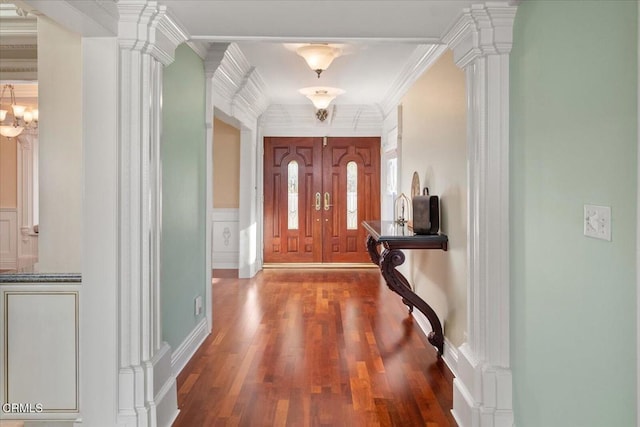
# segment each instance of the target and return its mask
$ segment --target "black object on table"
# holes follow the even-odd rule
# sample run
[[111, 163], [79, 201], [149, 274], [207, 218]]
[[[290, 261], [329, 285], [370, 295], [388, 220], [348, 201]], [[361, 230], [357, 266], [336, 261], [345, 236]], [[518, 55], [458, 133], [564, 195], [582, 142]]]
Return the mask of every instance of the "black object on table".
[[[373, 263], [379, 266], [382, 274], [389, 288], [402, 297], [403, 303], [409, 307], [411, 313], [415, 307], [426, 316], [431, 325], [432, 329], [427, 338], [432, 345], [437, 348], [439, 356], [443, 354], [444, 346], [444, 339], [441, 322], [432, 308], [412, 290], [408, 280], [395, 268], [405, 262], [405, 256], [401, 249], [439, 249], [447, 251], [448, 247], [448, 238], [445, 234], [425, 235], [417, 235], [406, 225], [401, 225], [392, 221], [364, 221], [362, 225], [368, 233], [367, 246], [368, 252]], [[379, 250], [379, 246], [384, 247], [381, 253]]]

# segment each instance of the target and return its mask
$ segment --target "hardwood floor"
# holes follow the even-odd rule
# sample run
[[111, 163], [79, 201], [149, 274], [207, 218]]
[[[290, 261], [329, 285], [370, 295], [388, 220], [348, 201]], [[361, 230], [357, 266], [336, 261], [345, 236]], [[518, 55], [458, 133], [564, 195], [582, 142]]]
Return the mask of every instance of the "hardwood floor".
[[261, 272], [253, 279], [218, 278], [213, 280], [213, 331], [178, 378], [178, 398], [180, 413], [173, 427], [223, 426], [456, 426], [452, 414], [452, 374], [408, 313], [400, 298], [386, 287], [377, 269], [365, 270], [326, 270], [322, 271], [270, 270]]

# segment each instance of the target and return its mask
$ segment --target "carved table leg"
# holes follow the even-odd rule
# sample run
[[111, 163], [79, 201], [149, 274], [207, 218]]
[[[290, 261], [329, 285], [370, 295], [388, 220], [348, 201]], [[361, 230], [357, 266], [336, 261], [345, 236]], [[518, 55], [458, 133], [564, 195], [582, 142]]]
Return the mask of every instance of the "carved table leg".
[[[368, 252], [373, 263], [379, 267], [380, 267], [380, 263], [381, 257], [378, 251], [378, 248], [381, 244], [372, 237], [368, 235], [367, 243], [366, 241]], [[412, 289], [405, 277], [398, 272], [397, 273], [400, 277], [400, 279], [407, 288]], [[401, 298], [403, 303], [408, 306], [410, 314], [413, 312], [413, 305], [408, 301], [404, 298]]]
[[376, 266], [380, 266], [380, 256], [378, 250], [378, 246], [380, 245], [370, 234], [367, 238], [366, 242], [366, 246], [371, 260]]
[[379, 265], [383, 276], [389, 288], [402, 297], [403, 302], [409, 306], [411, 311], [414, 306], [427, 317], [433, 330], [428, 335], [428, 341], [437, 348], [439, 356], [443, 354], [444, 338], [441, 324], [434, 310], [412, 290], [407, 280], [401, 273], [396, 270], [396, 267], [402, 264], [405, 260], [405, 256], [400, 250], [394, 249], [385, 249], [379, 257], [380, 261]]

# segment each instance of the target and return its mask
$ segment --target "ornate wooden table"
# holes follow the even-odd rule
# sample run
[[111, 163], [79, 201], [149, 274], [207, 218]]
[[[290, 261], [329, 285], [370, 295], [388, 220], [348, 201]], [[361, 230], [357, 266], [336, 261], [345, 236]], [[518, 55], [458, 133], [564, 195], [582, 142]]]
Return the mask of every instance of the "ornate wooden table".
[[[408, 281], [396, 268], [405, 262], [405, 256], [401, 249], [435, 249], [448, 250], [448, 238], [445, 234], [429, 235], [416, 235], [405, 225], [400, 225], [392, 221], [365, 221], [361, 224], [369, 234], [366, 243], [369, 254], [373, 263], [379, 266], [382, 274], [389, 288], [402, 297], [403, 303], [409, 307], [411, 313], [415, 307], [426, 316], [431, 325], [432, 329], [428, 336], [428, 341], [437, 348], [439, 356], [443, 354], [444, 338], [441, 323], [433, 309], [413, 291]], [[379, 246], [383, 247], [382, 253], [379, 250]]]

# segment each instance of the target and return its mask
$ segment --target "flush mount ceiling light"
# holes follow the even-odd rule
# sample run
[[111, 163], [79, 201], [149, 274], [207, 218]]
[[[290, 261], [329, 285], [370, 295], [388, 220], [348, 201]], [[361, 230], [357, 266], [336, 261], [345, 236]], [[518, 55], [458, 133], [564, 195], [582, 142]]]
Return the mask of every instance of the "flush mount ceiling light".
[[[13, 138], [21, 134], [25, 127], [28, 127], [32, 125], [37, 126], [38, 118], [38, 110], [29, 111], [25, 106], [17, 105], [15, 99], [14, 86], [10, 84], [4, 85], [0, 94], [0, 135], [4, 136], [8, 138]], [[8, 105], [9, 109], [2, 109], [2, 99], [7, 89], [9, 92], [9, 98], [10, 104]], [[1, 123], [8, 119], [8, 124]]]
[[299, 92], [309, 98], [317, 109], [316, 116], [320, 121], [324, 121], [327, 117], [328, 114], [326, 109], [334, 98], [346, 92], [342, 89], [329, 87], [308, 87], [299, 90]]
[[316, 72], [319, 78], [321, 73], [329, 67], [333, 60], [342, 54], [342, 49], [326, 44], [309, 44], [300, 47], [296, 50], [297, 54], [304, 58], [310, 68]]

